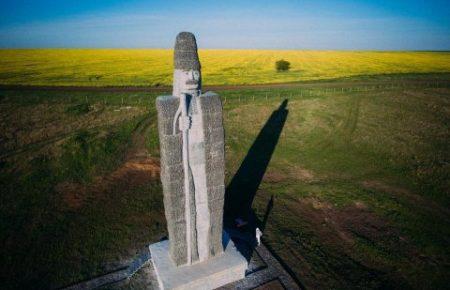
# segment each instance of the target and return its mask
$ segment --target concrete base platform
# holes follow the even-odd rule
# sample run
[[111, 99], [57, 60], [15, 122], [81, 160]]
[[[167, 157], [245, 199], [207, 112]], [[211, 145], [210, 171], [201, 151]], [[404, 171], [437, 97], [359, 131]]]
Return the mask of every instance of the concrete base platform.
[[176, 267], [169, 256], [169, 242], [168, 240], [153, 244], [149, 246], [153, 265], [157, 278], [160, 289], [214, 289], [239, 280], [243, 279], [248, 266], [246, 258], [238, 251], [233, 242], [225, 232], [224, 237], [224, 254], [204, 262], [188, 266]]

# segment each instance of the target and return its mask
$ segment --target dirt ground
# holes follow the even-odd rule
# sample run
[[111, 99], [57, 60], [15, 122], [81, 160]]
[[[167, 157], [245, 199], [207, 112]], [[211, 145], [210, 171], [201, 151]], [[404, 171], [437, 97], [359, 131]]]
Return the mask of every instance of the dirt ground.
[[[407, 269], [407, 264], [414, 265], [418, 267], [433, 267], [444, 262], [445, 258], [434, 257], [422, 252], [390, 222], [368, 208], [364, 202], [356, 201], [352, 204], [339, 208], [315, 197], [299, 198], [275, 198], [273, 211], [270, 215], [264, 239], [268, 245], [294, 274], [305, 289], [367, 289], [402, 289], [415, 288], [404, 273]], [[376, 249], [378, 255], [385, 255], [402, 259], [408, 257], [404, 262], [406, 268], [400, 268], [374, 256], [366, 256], [357, 253], [362, 244], [367, 244]], [[272, 197], [261, 189], [258, 193], [257, 207], [261, 207]], [[267, 177], [273, 181], [274, 176], [270, 173]], [[280, 241], [281, 234], [285, 239]], [[282, 225], [279, 220], [285, 221]]]
[[147, 183], [151, 180], [159, 180], [160, 172], [160, 165], [159, 158], [151, 157], [145, 145], [145, 137], [150, 129], [150, 118], [147, 118], [138, 126], [132, 136], [129, 148], [125, 154], [124, 162], [114, 171], [105, 175], [95, 177], [93, 181], [87, 185], [79, 183], [63, 182], [56, 186], [56, 190], [61, 193], [65, 202], [63, 206], [70, 210], [75, 210], [83, 205], [91, 195], [96, 198], [106, 197], [106, 193], [113, 189], [125, 192], [132, 187], [138, 187]]

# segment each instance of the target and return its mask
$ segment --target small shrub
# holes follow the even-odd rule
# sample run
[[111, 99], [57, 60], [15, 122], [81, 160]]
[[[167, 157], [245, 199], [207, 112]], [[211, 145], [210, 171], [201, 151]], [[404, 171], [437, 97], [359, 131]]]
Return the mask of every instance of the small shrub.
[[277, 61], [276, 64], [276, 70], [279, 72], [284, 71], [288, 71], [290, 68], [290, 62], [287, 61], [282, 59], [282, 60]]
[[90, 82], [94, 80], [97, 81], [99, 80], [104, 76], [100, 75], [92, 75], [88, 77], [88, 78]]

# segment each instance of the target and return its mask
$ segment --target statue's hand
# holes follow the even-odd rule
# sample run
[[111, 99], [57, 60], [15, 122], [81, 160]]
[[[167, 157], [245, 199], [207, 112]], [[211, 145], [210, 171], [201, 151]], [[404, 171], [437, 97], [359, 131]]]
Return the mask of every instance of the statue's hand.
[[184, 131], [189, 129], [191, 126], [191, 118], [188, 116], [180, 116], [179, 123], [179, 127], [180, 131]]

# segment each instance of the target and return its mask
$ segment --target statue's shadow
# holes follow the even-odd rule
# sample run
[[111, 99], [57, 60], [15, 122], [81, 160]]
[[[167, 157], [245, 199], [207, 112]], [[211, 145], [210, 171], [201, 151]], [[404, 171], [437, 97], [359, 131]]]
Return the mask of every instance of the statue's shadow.
[[[262, 220], [258, 219], [252, 209], [252, 204], [258, 189], [261, 183], [276, 146], [279, 140], [288, 115], [287, 105], [288, 101], [286, 98], [281, 104], [271, 115], [259, 133], [236, 173], [226, 188], [225, 201], [224, 228], [232, 236], [233, 240], [238, 239], [236, 244], [241, 253], [250, 261], [256, 242], [256, 236], [255, 232], [257, 227], [262, 231], [264, 231], [270, 212], [273, 206], [274, 202], [272, 197], [267, 206], [265, 215]], [[247, 225], [238, 227], [236, 220], [241, 219]]]

